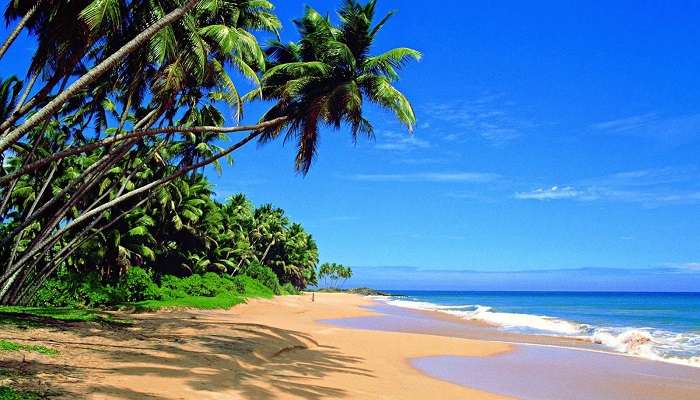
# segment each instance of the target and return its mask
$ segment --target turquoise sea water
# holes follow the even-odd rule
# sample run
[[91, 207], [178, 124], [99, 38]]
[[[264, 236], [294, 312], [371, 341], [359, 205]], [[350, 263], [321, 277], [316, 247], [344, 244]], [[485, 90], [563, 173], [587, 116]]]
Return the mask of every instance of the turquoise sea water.
[[467, 319], [487, 322], [505, 330], [524, 333], [579, 337], [604, 345], [611, 349], [644, 357], [700, 367], [700, 293], [534, 292], [475, 292], [431, 291], [388, 291], [397, 296], [386, 300], [389, 304], [409, 308], [439, 311]]

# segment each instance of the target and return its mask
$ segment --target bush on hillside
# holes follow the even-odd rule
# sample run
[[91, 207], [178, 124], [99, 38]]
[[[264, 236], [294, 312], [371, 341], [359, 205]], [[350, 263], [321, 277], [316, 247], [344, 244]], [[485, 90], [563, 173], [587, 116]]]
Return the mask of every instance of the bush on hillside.
[[243, 284], [239, 280], [211, 272], [201, 275], [196, 274], [183, 278], [167, 275], [161, 279], [161, 295], [163, 299], [168, 300], [190, 296], [215, 297], [221, 294], [230, 293], [242, 294], [245, 289]]
[[301, 290], [300, 290], [291, 283], [289, 282], [283, 285], [281, 289], [282, 293], [282, 294], [293, 295], [297, 295], [301, 294]]
[[130, 267], [127, 271], [120, 279], [117, 285], [117, 289], [116, 293], [118, 302], [133, 302], [160, 298], [160, 290], [153, 280], [153, 272], [139, 267]]
[[139, 267], [132, 267], [113, 285], [103, 283], [97, 272], [86, 274], [73, 273], [63, 270], [58, 272], [57, 276], [46, 281], [36, 294], [35, 305], [40, 306], [66, 307], [70, 306], [95, 307], [103, 307], [112, 306], [126, 302], [133, 302], [160, 298], [160, 290], [153, 280], [153, 272]]
[[58, 273], [56, 277], [48, 280], [44, 284], [38, 291], [34, 303], [38, 306], [66, 307], [71, 306], [103, 307], [120, 302], [120, 296], [117, 289], [109, 285], [104, 285], [96, 272], [83, 275], [62, 270]]
[[277, 276], [270, 268], [259, 263], [253, 262], [246, 267], [242, 273], [258, 281], [273, 291], [274, 294], [278, 295], [282, 293], [282, 289]]
[[290, 283], [281, 286], [275, 273], [269, 268], [260, 264], [253, 264], [244, 270], [244, 274], [233, 277], [209, 272], [202, 275], [196, 274], [182, 278], [170, 275], [161, 276], [159, 286], [154, 280], [153, 270], [133, 266], [114, 284], [104, 284], [97, 272], [86, 274], [71, 273], [64, 270], [59, 271], [55, 278], [47, 280], [38, 292], [34, 305], [58, 307], [111, 307], [126, 303], [141, 303], [145, 301], [153, 301], [164, 304], [169, 302], [174, 304], [186, 300], [190, 302], [195, 298], [219, 298], [268, 297], [281, 294], [300, 294], [299, 290]]

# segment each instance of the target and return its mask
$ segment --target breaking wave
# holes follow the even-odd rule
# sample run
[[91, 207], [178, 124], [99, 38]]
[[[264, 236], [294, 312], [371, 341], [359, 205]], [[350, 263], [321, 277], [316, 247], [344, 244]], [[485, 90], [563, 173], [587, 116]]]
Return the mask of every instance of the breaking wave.
[[615, 351], [654, 360], [696, 367], [700, 367], [700, 335], [695, 333], [677, 333], [645, 327], [604, 327], [588, 325], [542, 315], [500, 312], [488, 306], [475, 304], [457, 305], [440, 305], [427, 302], [402, 299], [382, 299], [389, 305], [411, 309], [441, 312], [468, 320], [481, 321], [507, 331], [530, 334], [562, 336], [587, 340], [604, 346]]

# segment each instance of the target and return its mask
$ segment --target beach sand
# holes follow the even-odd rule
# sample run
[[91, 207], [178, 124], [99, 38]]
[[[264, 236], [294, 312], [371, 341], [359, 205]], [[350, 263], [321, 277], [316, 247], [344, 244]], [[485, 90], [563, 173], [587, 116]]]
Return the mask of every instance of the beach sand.
[[0, 385], [9, 383], [65, 399], [344, 399], [502, 399], [509, 398], [557, 400], [564, 399], [587, 400], [654, 399], [692, 400], [700, 398], [700, 369], [673, 365], [604, 352], [589, 342], [571, 339], [510, 334], [488, 326], [437, 313], [392, 307], [358, 295], [317, 293], [313, 303], [311, 295], [277, 297], [270, 300], [254, 300], [227, 310], [191, 310], [127, 315], [136, 321], [130, 326], [118, 327], [95, 324], [63, 324], [49, 328], [32, 329], [2, 328], [0, 338], [59, 349], [61, 355], [50, 357], [28, 352], [0, 352], [0, 368], [13, 372], [0, 374]]
[[0, 337], [29, 344], [40, 344], [58, 349], [62, 354], [52, 357], [29, 353], [0, 353], [0, 367], [21, 372], [9, 376], [13, 383], [45, 391], [59, 398], [116, 399], [419, 399], [500, 399], [507, 398], [433, 378], [421, 373], [411, 365], [411, 359], [440, 355], [486, 357], [507, 352], [511, 345], [418, 333], [374, 331], [337, 327], [317, 321], [353, 317], [368, 317], [376, 314], [361, 307], [372, 302], [358, 295], [319, 293], [311, 302], [311, 295], [278, 297], [271, 300], [253, 300], [230, 310], [204, 311], [200, 310], [165, 312], [128, 316], [136, 320], [133, 326], [121, 328], [81, 324], [26, 330], [3, 328]]

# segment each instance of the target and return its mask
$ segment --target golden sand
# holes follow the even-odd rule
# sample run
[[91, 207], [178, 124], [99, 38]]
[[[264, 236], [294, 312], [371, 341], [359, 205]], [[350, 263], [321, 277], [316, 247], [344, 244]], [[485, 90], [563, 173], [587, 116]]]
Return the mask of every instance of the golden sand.
[[320, 293], [311, 302], [311, 295], [277, 297], [271, 300], [254, 300], [225, 311], [177, 311], [135, 315], [136, 323], [128, 328], [77, 325], [64, 327], [33, 329], [26, 331], [5, 328], [0, 336], [7, 339], [49, 346], [62, 351], [60, 356], [48, 357], [32, 353], [0, 353], [0, 367], [22, 370], [26, 379], [15, 377], [15, 381], [36, 388], [37, 381], [46, 382], [50, 392], [63, 394], [55, 398], [116, 399], [438, 399], [498, 399], [503, 397], [433, 379], [418, 372], [408, 362], [409, 358], [440, 355], [487, 356], [510, 350], [506, 344], [425, 334], [370, 331], [340, 328], [322, 324], [319, 320], [374, 315], [361, 307], [370, 301], [358, 295]]

